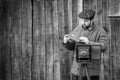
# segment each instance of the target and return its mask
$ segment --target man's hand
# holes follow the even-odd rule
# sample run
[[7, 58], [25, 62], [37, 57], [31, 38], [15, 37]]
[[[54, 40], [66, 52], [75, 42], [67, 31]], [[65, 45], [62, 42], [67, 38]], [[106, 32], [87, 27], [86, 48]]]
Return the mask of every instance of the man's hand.
[[80, 37], [79, 40], [80, 38], [80, 42], [84, 42], [85, 44], [89, 44], [89, 41], [87, 37]]
[[66, 42], [70, 39], [68, 35], [65, 35], [63, 41], [64, 43], [68, 43]]

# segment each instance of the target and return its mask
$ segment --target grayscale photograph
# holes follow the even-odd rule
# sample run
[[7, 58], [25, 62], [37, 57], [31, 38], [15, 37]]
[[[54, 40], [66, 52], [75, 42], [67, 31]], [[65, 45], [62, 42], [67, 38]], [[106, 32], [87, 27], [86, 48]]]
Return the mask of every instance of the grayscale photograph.
[[0, 0], [0, 80], [120, 80], [120, 32], [120, 0]]

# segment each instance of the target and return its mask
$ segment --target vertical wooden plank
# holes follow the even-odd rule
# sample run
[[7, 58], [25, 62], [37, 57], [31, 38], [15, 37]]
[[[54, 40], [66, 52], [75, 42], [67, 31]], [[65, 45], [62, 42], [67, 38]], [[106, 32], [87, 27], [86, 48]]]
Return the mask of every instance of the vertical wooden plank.
[[[72, 30], [72, 0], [68, 0], [68, 4], [67, 2], [68, 8], [68, 22], [69, 32], [73, 31]], [[78, 7], [80, 7], [78, 11], [78, 12], [82, 11], [80, 10], [81, 6], [82, 5], [78, 4]], [[81, 1], [82, 0], [80, 0], [80, 1]]]
[[103, 20], [102, 22], [102, 15], [103, 11], [102, 6], [103, 8], [102, 0], [97, 0], [97, 12], [96, 12], [98, 20], [97, 19], [98, 23], [98, 26], [104, 27], [102, 25]]
[[[65, 34], [67, 34], [72, 31], [72, 0], [64, 0], [64, 11], [65, 17], [64, 15], [65, 23], [65, 29], [64, 27], [65, 31]], [[72, 60], [72, 55], [73, 51], [72, 53], [67, 51], [65, 51], [63, 55], [65, 57], [63, 57], [65, 61], [64, 60], [64, 65], [63, 65], [65, 70], [64, 70], [66, 75], [65, 78], [67, 80], [67, 79], [70, 80], [71, 76], [71, 72]]]
[[77, 24], [80, 24], [80, 20], [79, 22], [80, 19], [78, 15], [79, 15], [79, 14], [83, 9], [83, 0], [78, 0], [77, 6], [78, 4], [77, 11], [78, 9], [77, 14]]
[[54, 60], [53, 67], [53, 80], [61, 80], [60, 73], [60, 63], [59, 50], [59, 38], [58, 25], [58, 11], [57, 2], [59, 1], [55, 0], [52, 2], [52, 9], [53, 9], [52, 13], [52, 17], [51, 21], [52, 19], [53, 33], [53, 39], [54, 39], [53, 43], [54, 41], [53, 45], [54, 57], [53, 55]]
[[[2, 70], [1, 57], [1, 53], [0, 56], [0, 70], [1, 68], [0, 73], [0, 79], [2, 79]], [[0, 11], [0, 26], [2, 26], [2, 8]], [[0, 40], [1, 38], [0, 43], [2, 43], [2, 31], [2, 27], [0, 27]], [[2, 7], [2, 1], [0, 1], [0, 7]], [[2, 49], [2, 44], [0, 46], [0, 53]]]
[[69, 28], [68, 23], [69, 25], [68, 20], [68, 0], [64, 0], [64, 15], [65, 27], [64, 25], [65, 34], [68, 34], [69, 32]]
[[65, 60], [65, 59], [63, 55], [65, 50], [64, 49], [63, 45], [62, 47], [63, 37], [65, 33], [65, 29], [64, 31], [65, 24], [64, 19], [65, 21], [64, 16], [64, 0], [57, 0], [58, 14], [58, 27], [59, 41], [59, 51], [60, 57], [59, 55], [60, 59], [60, 71], [61, 77], [60, 75], [61, 79], [62, 80], [66, 80], [65, 77], [66, 79], [65, 67], [64, 69], [65, 65], [64, 67], [65, 62], [64, 64]]
[[110, 34], [110, 30], [109, 21], [108, 15], [109, 9], [108, 11], [109, 7], [109, 4], [108, 6], [109, 0], [102, 0], [102, 15], [103, 13], [102, 18], [102, 25], [106, 31]]
[[64, 32], [64, 25], [65, 27], [64, 18], [64, 4], [63, 0], [58, 0], [57, 4], [58, 2], [58, 7], [57, 5], [58, 9], [58, 25], [59, 29], [58, 27], [59, 31], [59, 35], [60, 39], [62, 39], [65, 33]]
[[33, 47], [34, 45], [33, 50], [34, 50], [33, 53], [34, 51], [33, 57], [32, 64], [33, 62], [32, 67], [32, 80], [34, 79], [35, 80], [44, 80], [48, 79], [46, 77], [46, 73], [45, 66], [46, 68], [45, 57], [46, 53], [45, 52], [45, 11], [44, 4], [44, 0], [34, 0], [33, 3], [33, 28], [34, 26], [33, 31]]
[[46, 20], [45, 18], [46, 22], [46, 31], [45, 29], [46, 35], [46, 39], [45, 37], [46, 41], [45, 39], [46, 43], [46, 66], [47, 64], [46, 71], [46, 75], [47, 79], [45, 80], [53, 80], [53, 54], [54, 56], [53, 49], [53, 27], [51, 23], [52, 23], [51, 17], [52, 13], [51, 15], [52, 7], [52, 0], [46, 0], [45, 3], [46, 12], [45, 10], [46, 14], [45, 12], [46, 16]]
[[[115, 32], [117, 32], [111, 36], [115, 36], [115, 38], [112, 37], [112, 39], [117, 39], [111, 44], [113, 45], [114, 43], [115, 47], [114, 45], [114, 50], [112, 50], [116, 52], [114, 52], [114, 56], [115, 64], [113, 60], [114, 67], [115, 73], [116, 71], [115, 80], [120, 80], [120, 53], [119, 55], [120, 51], [120, 35], [119, 37], [120, 33], [120, 25], [119, 21], [120, 23], [120, 18], [117, 18], [112, 21], [116, 21], [113, 23], [113, 25], [111, 25], [111, 30], [113, 30], [113, 28], [115, 28]], [[116, 26], [113, 27], [113, 26], [114, 24]], [[120, 1], [119, 0], [119, 2], [120, 2]], [[112, 32], [113, 34], [113, 31]], [[112, 48], [113, 48], [113, 47], [112, 46]], [[114, 73], [113, 72], [113, 74], [114, 74]]]
[[[3, 64], [4, 62], [4, 57], [5, 59], [3, 52], [4, 47], [3, 49], [4, 45], [4, 32], [3, 34], [4, 30], [2, 26], [0, 29], [0, 35], [1, 41], [0, 39], [1, 43], [0, 48], [0, 54], [1, 52], [0, 57], [0, 69], [1, 67], [0, 74], [0, 79], [4, 79], [5, 71], [5, 65]], [[4, 1], [1, 1], [1, 6], [3, 9], [1, 11], [1, 16], [0, 17], [1, 17], [0, 21], [1, 19], [0, 25], [6, 27], [2, 24], [4, 24], [3, 21], [3, 20], [5, 17], [4, 11], [5, 7], [4, 5], [6, 4], [2, 2]], [[2, 74], [2, 72], [3, 72], [3, 73]]]
[[[119, 48], [120, 43], [119, 36], [118, 37], [119, 33], [120, 29], [119, 31], [120, 27], [119, 29], [120, 24], [119, 23], [120, 19], [118, 18], [112, 18], [110, 19], [111, 29], [111, 34], [112, 32], [111, 37], [111, 43], [112, 41], [111, 46], [111, 51], [113, 58], [113, 70], [112, 71], [113, 75], [112, 73], [113, 77], [112, 80], [119, 80], [120, 79], [119, 75], [120, 75], [119, 71], [120, 73], [120, 69], [119, 56], [120, 58], [119, 51], [120, 53]], [[116, 26], [116, 24], [117, 24], [117, 25]], [[114, 27], [113, 28], [113, 26], [114, 26]]]
[[77, 10], [78, 14], [83, 10], [83, 0], [78, 0], [78, 12]]
[[83, 0], [83, 9], [91, 9], [92, 8], [92, 4], [93, 0]]
[[22, 57], [21, 60], [22, 58], [21, 62], [22, 61], [21, 65], [22, 69], [21, 72], [22, 70], [22, 77], [21, 75], [22, 80], [31, 80], [31, 62], [32, 48], [32, 9], [31, 0], [19, 0], [22, 1], [22, 8], [21, 6], [22, 10], [22, 15], [21, 13], [22, 19], [21, 23], [22, 29], [22, 34], [21, 32], [22, 38]]
[[7, 47], [6, 48], [8, 49], [7, 52], [8, 50], [6, 58], [7, 59], [6, 72], [6, 80], [12, 80], [12, 64], [11, 66], [12, 63], [11, 56], [10, 43], [10, 35], [11, 37], [10, 32], [11, 22], [11, 18], [12, 17], [8, 16], [7, 21], [7, 26], [8, 28], [7, 33], [8, 31], [7, 38], [8, 42], [7, 43]]
[[[62, 66], [64, 67], [60, 67], [64, 69], [64, 79], [67, 80], [68, 79], [70, 75], [69, 74], [69, 67], [68, 66], [70, 62], [69, 61], [69, 57], [67, 56], [70, 56], [66, 54], [69, 52], [65, 51], [64, 51], [62, 55], [63, 57], [61, 58], [65, 61], [64, 62]], [[65, 34], [68, 34], [69, 32], [69, 27], [71, 27], [67, 24], [69, 24], [68, 21], [68, 11], [69, 13], [68, 8], [68, 0], [64, 0], [64, 16], [65, 14], [64, 18], [65, 24], [64, 28]]]
[[110, 40], [111, 36], [111, 30], [109, 29], [111, 29], [109, 24], [108, 11], [109, 6], [108, 5], [108, 1], [110, 0], [102, 0], [102, 25], [106, 32], [107, 32], [108, 37], [108, 41], [107, 48], [108, 46], [106, 53], [104, 55], [104, 67], [105, 65], [104, 70], [104, 79], [107, 80], [113, 80], [111, 79], [112, 77], [111, 72], [112, 70], [110, 62], [111, 62], [111, 58], [110, 53], [111, 55], [110, 49], [111, 51], [110, 47], [111, 49], [111, 38]]
[[[114, 46], [113, 48], [114, 44], [112, 44], [116, 42], [114, 41], [117, 39], [112, 39], [113, 38], [114, 38], [116, 37], [112, 35], [114, 35], [116, 31], [115, 30], [114, 28], [112, 28], [113, 19], [110, 19], [110, 23], [109, 23], [111, 27], [111, 49], [110, 52], [111, 50], [111, 59], [112, 59], [110, 63], [111, 63], [112, 67], [111, 69], [112, 73], [111, 76], [112, 74], [112, 80], [115, 80], [115, 74], [116, 76], [114, 68], [115, 60], [114, 61], [115, 56], [113, 56], [114, 54], [113, 49], [114, 51]], [[114, 42], [112, 42], [113, 40]], [[113, 73], [114, 73], [114, 74], [113, 75]], [[114, 30], [113, 30], [113, 29], [114, 29]], [[115, 31], [115, 32], [114, 32], [114, 31]]]
[[[106, 19], [107, 23], [106, 26], [107, 24], [107, 28], [105, 28], [108, 33], [109, 35], [108, 34], [109, 39], [108, 43], [109, 51], [108, 49], [109, 55], [109, 79], [112, 80], [113, 75], [112, 71], [113, 65], [112, 61], [113, 63], [113, 56], [110, 55], [112, 55], [111, 50], [111, 42], [112, 44], [111, 39], [111, 29], [110, 22], [110, 18], [108, 18], [109, 12], [109, 6], [110, 8], [109, 4], [109, 0], [107, 0], [106, 4], [107, 2], [107, 11], [106, 16], [107, 14], [106, 18], [107, 16], [107, 21]], [[104, 2], [104, 1], [103, 0], [103, 2]], [[104, 5], [103, 4], [103, 6], [104, 6]], [[107, 31], [107, 30], [108, 30], [109, 31]]]
[[[70, 33], [72, 30], [72, 0], [68, 0], [67, 5], [68, 10], [67, 8], [68, 14], [68, 26], [69, 28], [68, 29]], [[72, 62], [73, 52], [68, 52], [67, 56], [68, 56], [67, 69], [66, 68], [67, 72], [67, 80], [71, 80], [72, 78], [71, 70]], [[79, 13], [79, 10], [78, 11]]]
[[7, 60], [6, 64], [7, 62], [6, 67], [6, 80], [12, 80], [12, 63], [11, 56], [10, 43], [11, 45], [10, 41], [11, 33], [10, 34], [11, 24], [11, 18], [10, 13], [12, 2], [8, 0], [6, 0], [6, 5], [7, 3], [6, 7], [7, 9], [7, 13], [6, 17], [8, 18], [6, 18], [7, 32], [7, 36], [6, 34], [7, 38], [6, 40], [7, 40], [6, 44], [7, 42], [7, 47], [6, 48], [8, 49], [6, 53], [7, 54], [6, 59]]
[[[46, 65], [45, 65], [45, 62], [46, 62], [46, 53], [45, 52], [46, 49], [45, 49], [45, 44], [47, 43], [45, 42], [45, 37], [46, 35], [45, 35], [45, 28], [47, 28], [45, 27], [45, 0], [40, 0], [40, 4], [41, 5], [40, 8], [41, 8], [41, 16], [40, 17], [42, 18], [40, 20], [41, 21], [41, 24], [40, 25], [41, 25], [41, 45], [40, 46], [41, 46], [40, 48], [41, 48], [41, 55], [40, 56], [42, 56], [40, 57], [40, 80], [46, 80]], [[38, 15], [39, 15], [39, 14]], [[42, 45], [42, 46], [41, 46]]]
[[40, 80], [40, 62], [39, 62], [41, 51], [40, 53], [41, 47], [40, 49], [41, 42], [40, 44], [41, 38], [41, 33], [40, 35], [41, 30], [40, 21], [40, 17], [39, 13], [40, 15], [40, 10], [38, 9], [40, 9], [39, 5], [40, 7], [40, 2], [36, 0], [34, 0], [33, 3], [33, 13], [32, 11], [33, 15], [33, 28], [34, 26], [33, 31], [33, 48], [32, 63], [32, 80]]
[[77, 3], [78, 5], [78, 0], [72, 0], [72, 29], [74, 29], [77, 25], [77, 20], [78, 14], [77, 10], [78, 6]]
[[6, 61], [9, 59], [7, 59], [9, 56], [8, 49], [9, 51], [8, 47], [8, 43], [7, 45], [8, 41], [7, 38], [8, 40], [7, 29], [6, 19], [7, 17], [7, 7], [6, 0], [2, 1], [4, 0], [1, 0], [0, 3], [1, 7], [0, 5], [1, 8], [0, 13], [0, 27], [1, 25], [0, 32], [1, 32], [0, 35], [1, 36], [0, 39], [1, 37], [0, 42], [1, 42], [0, 49], [0, 78], [1, 80], [5, 80], [7, 75], [6, 76], [7, 72], [6, 74], [7, 69], [7, 65], [10, 63]]
[[92, 0], [91, 5], [91, 9], [93, 9], [94, 10], [96, 14], [94, 18], [94, 20], [96, 23], [96, 25], [101, 26], [99, 24], [99, 20], [97, 19], [99, 19], [98, 15], [99, 17], [98, 6], [97, 4], [99, 0]]
[[120, 79], [119, 74], [120, 76], [119, 71], [120, 69], [118, 59], [119, 61], [119, 53], [118, 55], [119, 51], [119, 35], [118, 37], [119, 33], [119, 26], [120, 24], [118, 23], [120, 20], [119, 16], [120, 18], [120, 1], [118, 0], [114, 0], [116, 1], [109, 0], [109, 13], [108, 13], [110, 18], [110, 22], [111, 32], [111, 55], [110, 59], [111, 57], [111, 62], [110, 63], [112, 66], [112, 75], [111, 73], [112, 77], [112, 80], [119, 80]]
[[[115, 75], [115, 72], [114, 72], [114, 56], [113, 55], [115, 54], [112, 52], [114, 48], [112, 46], [113, 46], [112, 44], [114, 43], [112, 42], [114, 39], [112, 40], [112, 39], [114, 36], [113, 35], [114, 33], [112, 33], [112, 26], [111, 26], [112, 22], [114, 20], [110, 19], [109, 24], [111, 28], [111, 35], [110, 36], [111, 38], [110, 39], [111, 39], [111, 44], [110, 44], [111, 46], [110, 46], [110, 51], [111, 53], [110, 53], [110, 59], [112, 59], [110, 60], [110, 64], [111, 64], [111, 80], [115, 80], [114, 78], [116, 77], [114, 75]], [[112, 37], [113, 36], [113, 37]]]
[[10, 36], [11, 43], [11, 47], [10, 45], [11, 51], [12, 65], [12, 80], [22, 80], [22, 74], [21, 76], [22, 71], [21, 58], [22, 49], [21, 46], [22, 48], [21, 43], [21, 35], [22, 37], [21, 32], [22, 28], [21, 27], [21, 17], [20, 19], [21, 15], [21, 1], [19, 0], [20, 1], [12, 0], [12, 2], [11, 7], [12, 5], [10, 14], [11, 16], [11, 26], [12, 26], [10, 30], [11, 38]]

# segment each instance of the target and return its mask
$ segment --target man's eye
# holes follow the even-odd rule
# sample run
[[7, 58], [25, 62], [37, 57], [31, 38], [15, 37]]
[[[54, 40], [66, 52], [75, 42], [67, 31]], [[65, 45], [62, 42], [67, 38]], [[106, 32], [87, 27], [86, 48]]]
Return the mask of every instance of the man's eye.
[[85, 22], [90, 22], [87, 20], [85, 20]]

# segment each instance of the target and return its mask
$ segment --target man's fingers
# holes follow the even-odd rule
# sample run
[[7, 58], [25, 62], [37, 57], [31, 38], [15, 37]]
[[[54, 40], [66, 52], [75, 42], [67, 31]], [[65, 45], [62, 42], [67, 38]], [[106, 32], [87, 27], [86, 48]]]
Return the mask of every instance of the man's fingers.
[[80, 40], [80, 42], [85, 42], [85, 40]]
[[70, 37], [67, 35], [63, 36], [66, 37]]
[[80, 36], [80, 40], [85, 40], [87, 38], [81, 37]]

